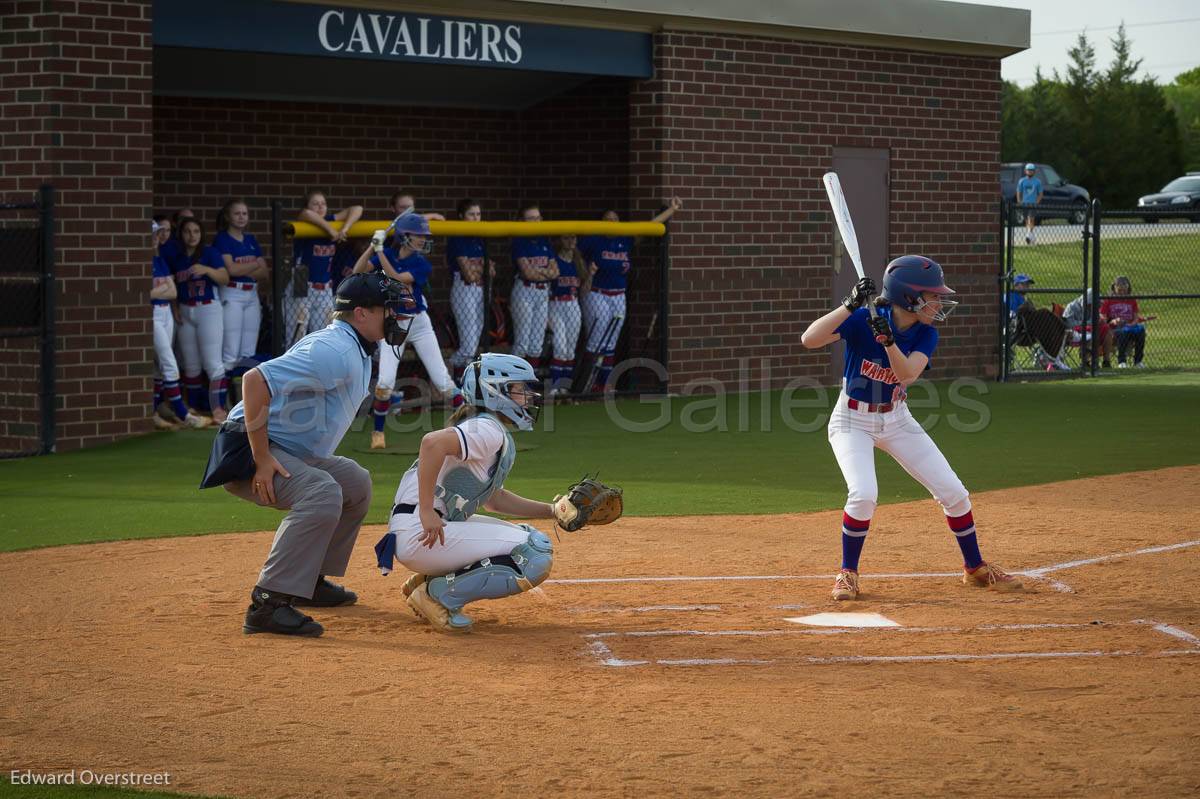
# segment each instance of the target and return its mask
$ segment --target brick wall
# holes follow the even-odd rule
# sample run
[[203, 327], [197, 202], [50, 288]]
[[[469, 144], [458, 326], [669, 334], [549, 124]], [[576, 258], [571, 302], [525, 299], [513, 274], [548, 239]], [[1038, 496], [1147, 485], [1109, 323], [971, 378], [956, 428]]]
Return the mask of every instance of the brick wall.
[[109, 442], [149, 429], [151, 327], [148, 293], [148, 220], [150, 213], [150, 99], [151, 83], [150, 0], [101, 2], [43, 1], [3, 3], [0, 24], [0, 193], [7, 199], [28, 200], [43, 181], [58, 189], [57, 235], [58, 447], [60, 451]]
[[831, 307], [828, 256], [833, 228], [820, 178], [831, 166], [834, 146], [888, 148], [891, 154], [890, 253], [920, 252], [941, 261], [964, 303], [946, 325], [936, 361], [937, 375], [984, 374], [994, 367], [994, 281], [998, 258], [994, 204], [999, 145], [1000, 60], [814, 44], [769, 39], [670, 32], [656, 35], [656, 77], [638, 86], [631, 98], [632, 205], [644, 211], [673, 191], [685, 196], [688, 205], [673, 228], [671, 277], [672, 331], [670, 358], [673, 384], [708, 375], [736, 386], [741, 359], [749, 359], [751, 381], [757, 386], [764, 362], [775, 386], [797, 375], [825, 378], [829, 352], [807, 352], [799, 342], [804, 326]]

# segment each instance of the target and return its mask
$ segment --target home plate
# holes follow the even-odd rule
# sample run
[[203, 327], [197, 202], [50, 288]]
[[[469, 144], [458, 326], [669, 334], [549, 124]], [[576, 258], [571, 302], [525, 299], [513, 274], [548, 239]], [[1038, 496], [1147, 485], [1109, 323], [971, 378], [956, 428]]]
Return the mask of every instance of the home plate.
[[851, 612], [825, 612], [802, 617], [786, 617], [785, 621], [798, 624], [826, 627], [900, 627], [900, 624], [877, 613]]

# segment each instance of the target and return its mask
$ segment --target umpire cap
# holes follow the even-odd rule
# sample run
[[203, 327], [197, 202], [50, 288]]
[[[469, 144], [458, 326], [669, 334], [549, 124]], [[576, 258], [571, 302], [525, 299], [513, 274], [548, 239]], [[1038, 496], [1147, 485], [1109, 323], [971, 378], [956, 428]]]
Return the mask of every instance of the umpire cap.
[[383, 275], [376, 273], [358, 273], [348, 277], [341, 282], [337, 290], [335, 300], [335, 311], [350, 310], [357, 307], [385, 307], [396, 303], [402, 293], [399, 288], [392, 285], [394, 281]]

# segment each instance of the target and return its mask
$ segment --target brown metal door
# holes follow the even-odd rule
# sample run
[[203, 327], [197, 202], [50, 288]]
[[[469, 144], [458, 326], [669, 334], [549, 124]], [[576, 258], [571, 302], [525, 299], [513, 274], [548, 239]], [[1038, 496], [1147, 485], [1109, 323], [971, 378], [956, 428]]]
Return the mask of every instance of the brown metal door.
[[[889, 180], [889, 151], [885, 149], [855, 148], [834, 148], [833, 171], [838, 174], [853, 221], [866, 275], [873, 278], [880, 290], [883, 269], [888, 260]], [[841, 302], [858, 278], [851, 260], [844, 252], [836, 225], [831, 216], [829, 226], [831, 233], [831, 266], [834, 271], [830, 308]], [[840, 380], [844, 367], [844, 344], [839, 342], [833, 346], [830, 368], [833, 381]]]

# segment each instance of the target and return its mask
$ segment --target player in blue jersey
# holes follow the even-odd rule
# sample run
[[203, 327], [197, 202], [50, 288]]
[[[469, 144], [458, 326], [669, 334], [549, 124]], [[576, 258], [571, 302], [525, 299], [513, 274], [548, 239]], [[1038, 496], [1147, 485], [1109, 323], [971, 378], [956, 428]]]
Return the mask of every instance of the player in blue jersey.
[[[313, 239], [294, 239], [294, 268], [291, 285], [284, 289], [284, 316], [289, 346], [303, 336], [328, 325], [334, 309], [334, 295], [332, 266], [339, 246], [348, 242], [347, 232], [363, 215], [362, 205], [352, 205], [336, 213], [330, 213], [324, 192], [311, 189], [306, 195], [298, 220], [316, 225], [327, 234], [325, 238]], [[342, 222], [340, 229], [334, 229], [329, 223], [336, 221]]]
[[403, 307], [397, 310], [411, 318], [405, 343], [397, 347], [385, 346], [380, 349], [379, 372], [375, 390], [374, 415], [374, 429], [371, 439], [371, 449], [386, 448], [384, 425], [391, 406], [397, 371], [405, 346], [412, 344], [435, 389], [456, 407], [462, 403], [461, 395], [451, 378], [443, 359], [437, 338], [428, 315], [423, 290], [432, 272], [432, 266], [425, 256], [431, 251], [433, 242], [428, 222], [421, 214], [408, 214], [399, 218], [395, 225], [394, 247], [384, 246], [384, 231], [377, 231], [372, 239], [372, 247], [362, 253], [354, 269], [356, 273], [380, 271], [400, 283], [407, 294]]
[[[446, 238], [446, 263], [452, 277], [450, 300], [459, 339], [459, 347], [451, 357], [449, 363], [456, 380], [461, 378], [462, 371], [475, 357], [479, 349], [484, 322], [483, 285], [485, 264], [494, 277], [494, 269], [488, 257], [485, 238], [456, 236]], [[481, 205], [476, 201], [467, 197], [459, 202], [457, 211], [460, 221], [481, 222]]]
[[[547, 237], [540, 236], [513, 237], [511, 244], [511, 257], [514, 275], [510, 306], [514, 328], [513, 354], [526, 358], [536, 372], [541, 366], [541, 357], [548, 316], [550, 287], [557, 275], [553, 249]], [[538, 203], [528, 203], [520, 209], [518, 218], [525, 222], [542, 222], [543, 218]]]
[[570, 393], [574, 364], [581, 324], [581, 315], [578, 298], [590, 283], [591, 274], [576, 246], [577, 237], [569, 234], [561, 236], [554, 256], [558, 274], [551, 286], [551, 290], [548, 319], [553, 341], [553, 358], [550, 369], [550, 395]]
[[223, 335], [222, 356], [227, 372], [232, 371], [242, 359], [255, 354], [261, 319], [261, 311], [256, 282], [269, 274], [262, 250], [254, 236], [247, 231], [249, 217], [247, 204], [239, 198], [226, 203], [219, 212], [216, 236], [212, 245], [222, 256], [223, 264], [230, 277], [229, 283], [220, 289], [223, 318]]
[[[613, 367], [616, 349], [626, 313], [626, 291], [631, 264], [630, 258], [635, 238], [624, 236], [585, 236], [579, 238], [578, 245], [586, 263], [594, 267], [591, 290], [584, 295], [581, 304], [583, 322], [587, 326], [586, 349], [593, 359], [601, 363], [594, 389], [604, 391]], [[667, 206], [650, 221], [665, 224], [683, 205], [679, 197], [672, 197]], [[609, 209], [602, 214], [602, 220], [608, 222], [620, 222], [617, 211]]]
[[[182, 220], [179, 234], [180, 248], [169, 265], [177, 283], [179, 311], [178, 341], [182, 362], [183, 380], [189, 406], [194, 409], [209, 408], [215, 422], [223, 422], [226, 417], [225, 403], [228, 385], [223, 357], [223, 316], [221, 303], [217, 298], [218, 289], [227, 285], [230, 279], [222, 254], [213, 247], [205, 247], [201, 223], [191, 216]], [[209, 383], [208, 397], [203, 396], [201, 371], [207, 372]]]
[[828, 426], [829, 440], [848, 487], [842, 527], [842, 565], [831, 594], [835, 600], [853, 600], [860, 594], [859, 557], [879, 498], [873, 450], [877, 447], [888, 453], [939, 502], [964, 558], [963, 584], [1003, 591], [1021, 590], [1020, 581], [983, 560], [979, 550], [968, 492], [928, 434], [911, 414], [906, 404], [905, 389], [928, 368], [939, 339], [934, 323], [943, 320], [957, 303], [947, 298], [954, 292], [945, 285], [941, 266], [927, 257], [909, 255], [892, 260], [885, 269], [881, 299], [873, 320], [864, 306], [876, 289], [870, 277], [861, 279], [841, 305], [812, 323], [802, 336], [802, 343], [811, 350], [842, 340], [846, 341], [843, 386]]
[[164, 217], [155, 217], [152, 227], [153, 240], [151, 301], [153, 317], [153, 339], [156, 367], [154, 382], [153, 421], [159, 429], [175, 429], [179, 426], [204, 427], [208, 421], [186, 409], [182, 399], [179, 371], [173, 348], [175, 318], [172, 312], [172, 304], [177, 298], [178, 290], [169, 265], [161, 254], [162, 246], [170, 239], [171, 222]]

